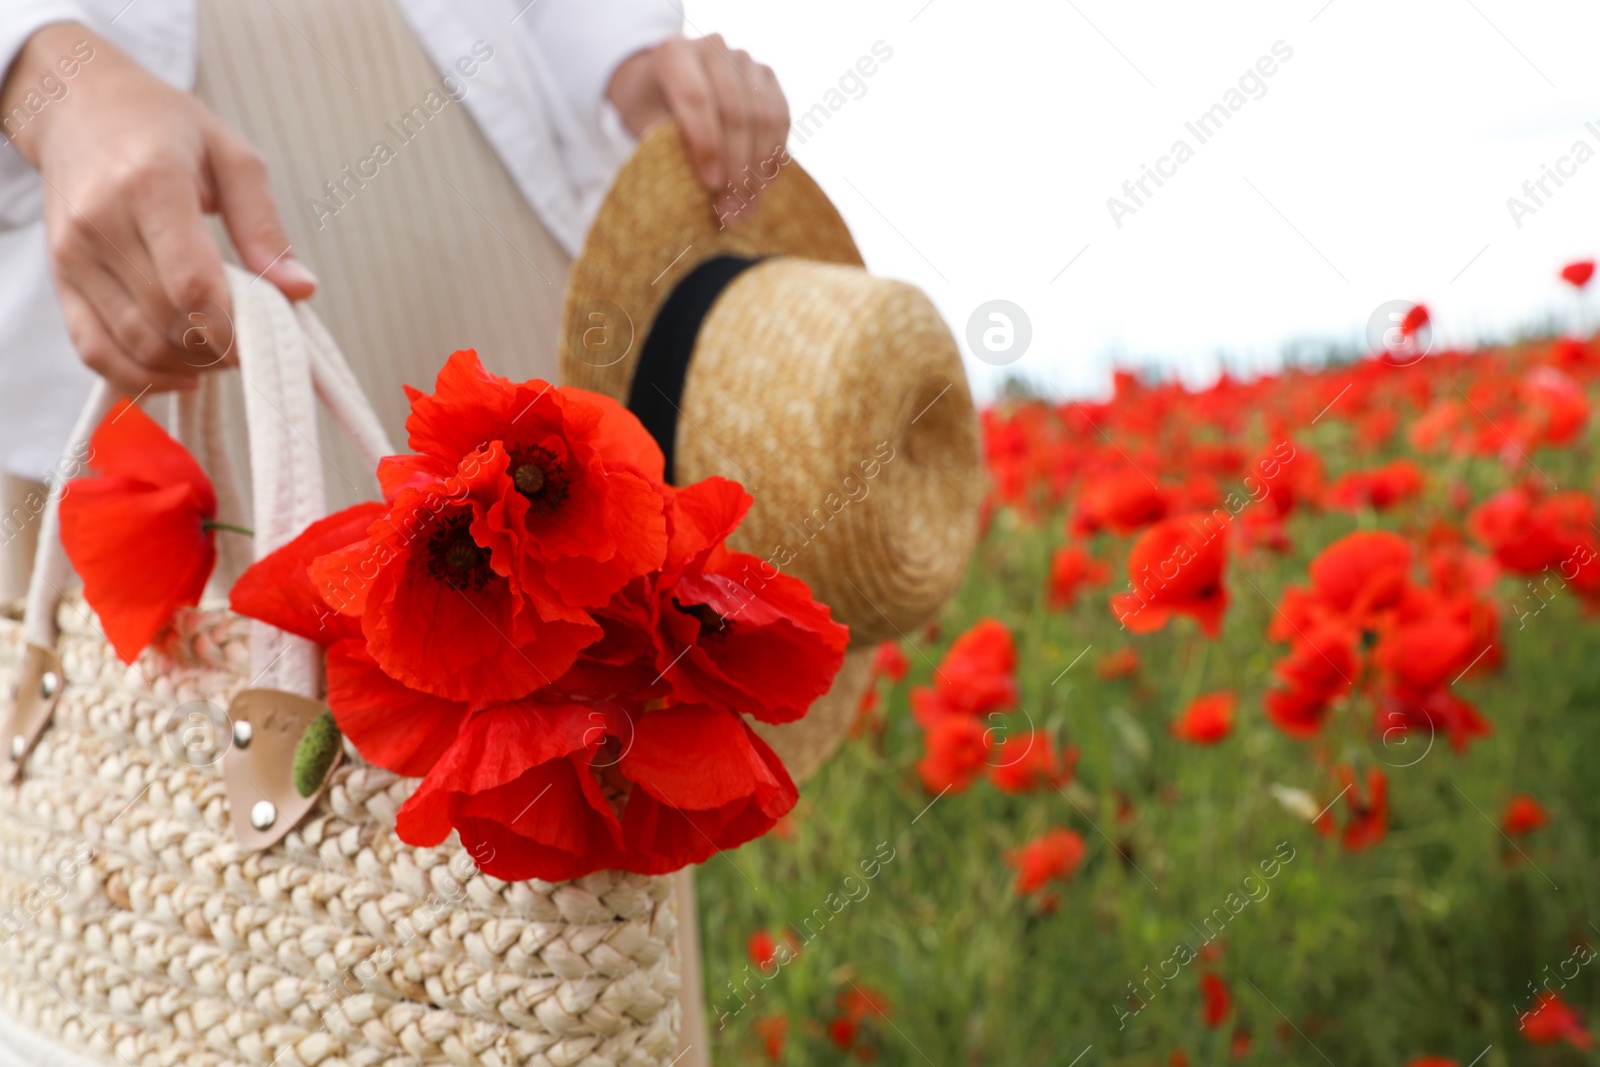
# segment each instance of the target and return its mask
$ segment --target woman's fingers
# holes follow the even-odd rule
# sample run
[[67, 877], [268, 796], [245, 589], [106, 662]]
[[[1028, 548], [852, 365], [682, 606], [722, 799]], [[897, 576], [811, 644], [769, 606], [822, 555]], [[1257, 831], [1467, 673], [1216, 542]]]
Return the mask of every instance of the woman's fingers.
[[697, 173], [709, 190], [721, 190], [727, 178], [726, 151], [718, 105], [709, 76], [699, 57], [700, 46], [689, 40], [675, 39], [662, 43], [655, 52], [657, 81], [669, 111], [682, 131]]
[[790, 120], [788, 103], [774, 72], [770, 67], [753, 62], [752, 78], [759, 89], [757, 112], [757, 130], [756, 149], [763, 178], [769, 178], [786, 158], [785, 149]]
[[[314, 294], [318, 283], [314, 274], [295, 257], [269, 183], [267, 167], [261, 156], [244, 141], [219, 125], [207, 134], [207, 160], [215, 193], [215, 205], [246, 268], [275, 285], [291, 300], [304, 300]], [[219, 260], [217, 278], [221, 277]]]
[[784, 150], [789, 124], [789, 106], [773, 71], [740, 50], [730, 50], [719, 35], [696, 39], [674, 39], [625, 60], [614, 74], [607, 95], [636, 136], [661, 120], [675, 119], [682, 133], [697, 175], [712, 195], [717, 213], [725, 224], [736, 224], [750, 217], [761, 189], [779, 175], [779, 168], [789, 160]]
[[167, 350], [167, 369], [199, 371], [223, 365], [232, 347], [232, 329], [221, 253], [204, 223], [200, 193], [186, 175], [178, 175], [152, 190], [134, 206], [135, 224], [145, 246], [162, 298], [162, 307], [146, 306], [147, 313], [163, 315], [159, 325]]
[[58, 295], [69, 336], [85, 364], [128, 396], [135, 397], [151, 391], [159, 392], [194, 388], [199, 381], [195, 376], [150, 370], [128, 355], [101, 320], [94, 308], [81, 292], [71, 285], [58, 280]]
[[754, 154], [755, 136], [755, 99], [757, 90], [745, 68], [752, 65], [746, 53], [729, 53], [718, 35], [712, 35], [697, 42], [697, 54], [716, 101], [716, 116], [722, 130], [722, 164], [725, 180], [721, 186], [712, 186], [719, 219], [737, 216], [750, 194], [746, 190], [752, 183], [753, 170], [749, 168]]
[[173, 366], [174, 355], [165, 332], [151, 323], [144, 310], [127, 291], [122, 280], [98, 262], [62, 270], [62, 281], [88, 303], [98, 321], [125, 357], [148, 372], [194, 374], [194, 370]]
[[[203, 216], [219, 211], [245, 265], [295, 300], [312, 294], [316, 279], [294, 259], [260, 157], [198, 101], [148, 73], [113, 44], [79, 25], [47, 26], [31, 36], [13, 67], [28, 72], [74, 40], [92, 44], [97, 59], [74, 83], [73, 104], [43, 112], [14, 144], [44, 177], [46, 229], [53, 272], [75, 343], [88, 364], [130, 392], [183, 387], [204, 369], [231, 364], [232, 332], [223, 259]], [[9, 97], [15, 74], [0, 86], [0, 98]]]

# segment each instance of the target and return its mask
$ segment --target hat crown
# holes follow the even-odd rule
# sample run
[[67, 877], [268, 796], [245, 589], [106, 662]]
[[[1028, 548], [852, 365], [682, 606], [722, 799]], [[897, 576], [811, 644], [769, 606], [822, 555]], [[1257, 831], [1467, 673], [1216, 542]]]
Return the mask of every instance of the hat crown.
[[678, 475], [685, 483], [716, 474], [743, 482], [755, 501], [731, 545], [807, 582], [859, 642], [892, 638], [919, 624], [956, 590], [975, 541], [983, 486], [978, 426], [955, 341], [926, 295], [906, 283], [873, 277], [860, 269], [783, 256], [765, 261], [737, 277], [714, 305], [701, 327], [677, 431]]

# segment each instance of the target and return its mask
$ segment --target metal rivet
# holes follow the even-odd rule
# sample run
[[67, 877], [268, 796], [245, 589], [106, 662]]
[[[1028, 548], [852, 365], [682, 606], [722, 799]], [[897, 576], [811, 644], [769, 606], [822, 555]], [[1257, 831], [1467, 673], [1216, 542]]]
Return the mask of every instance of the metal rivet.
[[20, 762], [26, 751], [27, 743], [25, 738], [21, 735], [17, 735], [13, 737], [9, 747], [10, 756], [13, 762]]
[[59, 686], [60, 678], [54, 671], [46, 671], [41, 675], [39, 691], [42, 699], [49, 699], [54, 696]]
[[241, 749], [248, 748], [253, 738], [253, 727], [249, 721], [238, 721], [233, 726], [232, 733], [234, 744]]
[[253, 828], [259, 831], [264, 831], [271, 827], [277, 818], [277, 810], [271, 802], [263, 800], [254, 805], [250, 812], [250, 822]]

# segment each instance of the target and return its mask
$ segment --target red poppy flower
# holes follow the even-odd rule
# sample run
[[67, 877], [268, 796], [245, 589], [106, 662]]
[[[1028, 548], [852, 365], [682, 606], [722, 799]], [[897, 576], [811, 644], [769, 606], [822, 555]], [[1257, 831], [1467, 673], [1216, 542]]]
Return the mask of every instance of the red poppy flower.
[[567, 880], [608, 868], [656, 874], [673, 871], [765, 833], [796, 802], [796, 790], [775, 754], [733, 712], [684, 704], [642, 715], [635, 724], [620, 708], [552, 699], [511, 702], [473, 713], [398, 814], [396, 829], [403, 841], [423, 847], [435, 846], [454, 828], [482, 871], [503, 879]]
[[85, 598], [97, 613], [102, 631], [122, 661], [131, 664], [181, 607], [198, 604], [215, 563], [215, 493], [206, 475], [190, 454], [139, 408], [124, 399], [113, 407], [91, 436], [89, 450], [94, 477], [73, 478], [66, 486], [59, 509], [61, 541], [83, 585]]
[[1375, 613], [1396, 606], [1408, 585], [1413, 556], [1411, 544], [1404, 537], [1385, 531], [1358, 531], [1333, 542], [1310, 563], [1309, 570], [1313, 593], [1321, 603], [1361, 625]]
[[734, 712], [711, 707], [681, 704], [640, 716], [617, 766], [623, 776], [634, 784], [623, 817], [623, 829], [629, 852], [625, 869], [646, 873], [669, 873], [764, 834], [797, 803], [798, 791], [776, 754]]
[[1131, 592], [1112, 595], [1111, 606], [1120, 623], [1136, 634], [1160, 630], [1175, 613], [1193, 617], [1207, 636], [1218, 637], [1229, 598], [1222, 578], [1227, 554], [1226, 522], [1211, 515], [1194, 514], [1172, 518], [1148, 528], [1133, 545], [1127, 561]]
[[1593, 276], [1595, 269], [1595, 260], [1581, 260], [1569, 263], [1560, 270], [1560, 277], [1576, 288], [1581, 289], [1587, 285]]
[[1328, 506], [1353, 511], [1368, 508], [1378, 511], [1385, 511], [1420, 494], [1424, 484], [1422, 471], [1410, 460], [1398, 459], [1378, 468], [1350, 472], [1336, 479], [1325, 491], [1325, 502]]
[[1568, 337], [1558, 339], [1553, 343], [1548, 357], [1551, 364], [1571, 371], [1591, 371], [1595, 365], [1595, 353], [1591, 346], [1581, 339]]
[[836, 998], [836, 1005], [846, 1017], [859, 1020], [875, 1016], [879, 1018], [888, 1019], [891, 1013], [888, 999], [881, 993], [852, 983], [852, 988], [840, 992]]
[[1341, 836], [1341, 844], [1348, 851], [1354, 852], [1363, 850], [1380, 842], [1386, 834], [1388, 825], [1387, 779], [1378, 767], [1370, 767], [1367, 773], [1365, 795], [1349, 768], [1341, 768], [1340, 773], [1348, 788], [1344, 798], [1350, 814]]
[[934, 672], [932, 687], [914, 687], [910, 695], [914, 717], [919, 724], [927, 727], [949, 714], [982, 715], [1015, 707], [1017, 699], [1016, 665], [1017, 655], [1011, 632], [1005, 624], [994, 618], [983, 618], [954, 640]]
[[1297, 506], [1315, 504], [1320, 498], [1323, 487], [1324, 466], [1320, 456], [1304, 443], [1285, 441], [1258, 456], [1252, 465], [1256, 472], [1246, 486], [1252, 498], [1260, 500], [1242, 514], [1249, 521], [1273, 525], [1294, 512]]
[[846, 1016], [838, 1016], [829, 1021], [828, 1030], [829, 1040], [841, 1051], [848, 1051], [853, 1047], [860, 1028], [859, 1020]]
[[1425, 560], [1430, 584], [1435, 591], [1446, 594], [1455, 591], [1464, 591], [1476, 595], [1486, 594], [1493, 589], [1501, 574], [1501, 568], [1495, 560], [1475, 551], [1463, 544], [1442, 544], [1430, 549]]
[[925, 738], [926, 754], [917, 762], [917, 771], [928, 792], [938, 794], [948, 791], [960, 792], [968, 788], [988, 763], [993, 741], [993, 728], [985, 725], [981, 719], [965, 715], [944, 715], [927, 726]]
[[436, 847], [455, 829], [482, 872], [509, 881], [536, 877], [551, 881], [577, 878], [597, 870], [624, 867], [623, 827], [593, 766], [607, 738], [626, 732], [599, 710], [580, 704], [521, 701], [495, 706], [473, 714], [398, 813], [395, 829], [402, 840], [419, 847]]
[[433, 395], [408, 388], [413, 410], [406, 423], [415, 456], [390, 457], [385, 466], [385, 489], [448, 478], [466, 457], [497, 441], [508, 459], [503, 469], [496, 468], [498, 507], [488, 518], [487, 529], [473, 532], [498, 554], [505, 549], [509, 558], [496, 560], [497, 571], [570, 607], [600, 607], [628, 581], [660, 567], [666, 548], [665, 503], [656, 487], [662, 478], [661, 452], [636, 418], [611, 399], [569, 387], [556, 388], [538, 379], [518, 384], [485, 371], [473, 350], [454, 352], [438, 374]]
[[1473, 704], [1458, 697], [1447, 689], [1441, 688], [1421, 693], [1393, 690], [1386, 691], [1380, 699], [1375, 716], [1374, 727], [1386, 746], [1391, 748], [1406, 743], [1402, 735], [1414, 731], [1430, 740], [1442, 731], [1455, 751], [1464, 751], [1472, 740], [1489, 736], [1493, 729]]
[[388, 511], [382, 504], [364, 502], [313, 523], [303, 533], [245, 570], [229, 594], [233, 610], [329, 647], [326, 659], [327, 702], [337, 724], [368, 762], [406, 776], [424, 776], [453, 741], [470, 708], [465, 704], [436, 697], [409, 687], [385, 674], [368, 652], [358, 619], [336, 612], [323, 601], [310, 578], [309, 569], [314, 560], [365, 539], [367, 529]]
[[1446, 1057], [1422, 1056], [1408, 1062], [1406, 1067], [1460, 1067], [1457, 1061]]
[[1359, 673], [1359, 661], [1356, 651], [1356, 637], [1344, 626], [1334, 622], [1327, 622], [1300, 633], [1288, 656], [1274, 667], [1274, 672], [1286, 683], [1285, 687], [1269, 691], [1263, 702], [1269, 719], [1282, 731], [1292, 737], [1308, 740], [1321, 732], [1332, 703], [1352, 687]]
[[1039, 730], [1030, 730], [1002, 740], [989, 761], [991, 782], [1004, 793], [1017, 794], [1041, 787], [1059, 787], [1071, 780], [1078, 757], [1077, 748], [1070, 746], [1059, 755], [1053, 748], [1049, 734]]
[[895, 641], [883, 641], [876, 647], [872, 664], [872, 670], [875, 676], [886, 678], [893, 684], [899, 684], [905, 680], [910, 666], [909, 658]]
[[1071, 829], [1055, 828], [1019, 848], [1007, 853], [1006, 862], [1019, 872], [1014, 891], [1019, 895], [1026, 895], [1037, 891], [1052, 880], [1069, 880], [1082, 861], [1086, 852], [1083, 838]]
[[1441, 398], [1433, 403], [1425, 412], [1411, 421], [1406, 437], [1414, 448], [1423, 452], [1456, 445], [1459, 440], [1458, 435], [1467, 411], [1463, 405], [1451, 398]]
[[1218, 743], [1230, 734], [1234, 724], [1236, 697], [1230, 690], [1196, 697], [1186, 708], [1181, 716], [1171, 724], [1170, 730], [1173, 736], [1193, 743], [1206, 745]]
[[1221, 978], [1211, 972], [1203, 972], [1200, 976], [1200, 985], [1202, 997], [1202, 1020], [1205, 1026], [1212, 1029], [1221, 1026], [1231, 1012], [1233, 999], [1230, 989]]
[[1058, 547], [1052, 558], [1049, 582], [1049, 606], [1057, 611], [1071, 608], [1076, 602], [1079, 590], [1088, 585], [1097, 584], [1105, 579], [1109, 570], [1106, 563], [1093, 559], [1080, 545]]
[[1593, 1044], [1593, 1036], [1584, 1025], [1581, 1016], [1554, 991], [1544, 990], [1539, 993], [1535, 1006], [1519, 1018], [1519, 1027], [1528, 1041], [1537, 1044], [1548, 1044], [1564, 1041], [1577, 1049], [1589, 1049]]
[[777, 945], [770, 933], [764, 930], [758, 930], [751, 934], [747, 942], [747, 953], [753, 965], [759, 968], [765, 968], [770, 965], [776, 955]]
[[[1400, 413], [1392, 408], [1379, 408], [1375, 411], [1369, 411], [1355, 422], [1355, 435], [1365, 451], [1377, 451], [1387, 445], [1400, 427]], [[1379, 504], [1372, 505], [1381, 509]]]
[[570, 607], [548, 590], [531, 588], [515, 577], [504, 503], [509, 456], [498, 441], [469, 455], [450, 478], [406, 484], [397, 490], [387, 514], [372, 524], [365, 539], [314, 561], [310, 577], [328, 606], [360, 620], [369, 653], [386, 674], [412, 688], [454, 701], [485, 703], [518, 699], [561, 677], [574, 662], [580, 649], [601, 637], [602, 630], [585, 609]]
[[1424, 618], [1394, 625], [1380, 639], [1376, 649], [1376, 658], [1399, 689], [1411, 693], [1427, 693], [1450, 682], [1461, 672], [1465, 670], [1481, 647], [1475, 647], [1473, 628], [1446, 611], [1436, 611]]
[[1165, 518], [1169, 512], [1171, 503], [1170, 494], [1137, 471], [1126, 471], [1089, 484], [1081, 492], [1068, 525], [1069, 534], [1073, 536], [1088, 536], [1104, 531], [1125, 535]]
[[1098, 677], [1107, 680], [1129, 677], [1138, 671], [1140, 663], [1137, 651], [1131, 647], [1124, 647], [1103, 655], [1097, 660], [1096, 671]]
[[363, 638], [339, 641], [327, 650], [325, 667], [328, 707], [341, 731], [368, 762], [409, 778], [426, 775], [456, 738], [470, 711], [469, 704], [447, 700], [408, 687], [384, 673], [368, 652]]
[[884, 723], [880, 711], [882, 700], [880, 693], [875, 687], [869, 687], [863, 692], [850, 727], [850, 737], [859, 738], [871, 733], [881, 733]]
[[1403, 336], [1409, 337], [1413, 335], [1424, 326], [1429, 324], [1431, 319], [1429, 311], [1425, 305], [1418, 303], [1409, 308], [1403, 318], [1400, 327], [1400, 331]]
[[1568, 502], [1566, 494], [1558, 494], [1539, 500], [1525, 489], [1512, 487], [1494, 494], [1477, 507], [1467, 519], [1471, 532], [1490, 549], [1497, 562], [1507, 569], [1520, 574], [1536, 574], [1565, 560], [1581, 537], [1573, 520], [1581, 522], [1594, 516], [1581, 512], [1587, 501]]
[[828, 691], [842, 663], [849, 636], [847, 627], [833, 621], [829, 609], [813, 599], [810, 587], [756, 557], [727, 550], [722, 542], [743, 517], [752, 500], [739, 485], [725, 479], [711, 478], [671, 494], [671, 541], [660, 576], [655, 579], [655, 603], [646, 610], [655, 612], [655, 666], [679, 700], [727, 708], [775, 724], [802, 718], [813, 702]]
[[776, 1063], [781, 1061], [789, 1029], [789, 1021], [787, 1015], [776, 1014], [757, 1018], [753, 1024], [753, 1029], [762, 1042], [765, 1054], [769, 1062]]
[[1508, 835], [1517, 836], [1528, 834], [1545, 826], [1548, 821], [1547, 813], [1541, 804], [1531, 796], [1524, 794], [1517, 794], [1508, 802], [1502, 821], [1502, 828]]
[[315, 559], [365, 540], [368, 529], [388, 511], [385, 505], [373, 502], [359, 504], [315, 521], [298, 536], [244, 570], [230, 591], [230, 605], [234, 611], [325, 646], [346, 638], [361, 638], [360, 620], [331, 609], [319, 594], [308, 572]]

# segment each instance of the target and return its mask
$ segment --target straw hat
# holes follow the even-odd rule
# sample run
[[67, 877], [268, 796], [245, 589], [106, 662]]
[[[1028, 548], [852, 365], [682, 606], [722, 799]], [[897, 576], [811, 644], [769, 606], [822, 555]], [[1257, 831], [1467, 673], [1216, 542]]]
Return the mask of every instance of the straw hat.
[[739, 225], [721, 226], [675, 126], [666, 124], [648, 132], [616, 178], [573, 266], [566, 294], [559, 351], [563, 382], [614, 397], [630, 406], [663, 445], [670, 481], [681, 486], [717, 474], [741, 482], [755, 503], [729, 544], [803, 580], [852, 632], [851, 649], [833, 689], [797, 724], [763, 731], [799, 781], [835, 748], [871, 675], [867, 665], [874, 643], [910, 634], [956, 591], [976, 540], [983, 485], [978, 425], [955, 340], [929, 299], [914, 286], [869, 275], [837, 210], [800, 166], [782, 153], [744, 183], [760, 197]]

